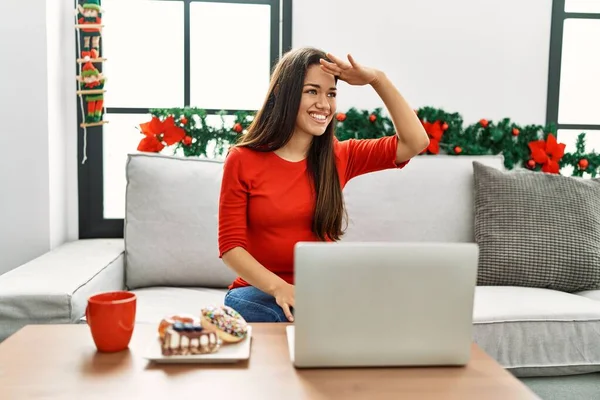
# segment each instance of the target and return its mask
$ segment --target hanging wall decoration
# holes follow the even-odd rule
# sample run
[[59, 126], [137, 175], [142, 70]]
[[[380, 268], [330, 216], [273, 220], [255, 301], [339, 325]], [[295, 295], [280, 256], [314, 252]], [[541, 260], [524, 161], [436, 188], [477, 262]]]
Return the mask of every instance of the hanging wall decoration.
[[81, 70], [80, 81], [80, 87], [81, 95], [86, 105], [85, 110], [84, 124], [91, 125], [102, 122], [103, 110], [103, 98], [104, 77], [90, 60], [83, 65]]
[[77, 0], [75, 27], [77, 31], [78, 74], [77, 78], [78, 84], [77, 94], [80, 101], [82, 120], [80, 126], [84, 131], [84, 149], [83, 164], [86, 160], [87, 129], [91, 127], [98, 127], [106, 123], [104, 119], [104, 108], [105, 78], [102, 73], [102, 64], [107, 60], [101, 57], [100, 50], [100, 42], [102, 34], [102, 11], [100, 0]]

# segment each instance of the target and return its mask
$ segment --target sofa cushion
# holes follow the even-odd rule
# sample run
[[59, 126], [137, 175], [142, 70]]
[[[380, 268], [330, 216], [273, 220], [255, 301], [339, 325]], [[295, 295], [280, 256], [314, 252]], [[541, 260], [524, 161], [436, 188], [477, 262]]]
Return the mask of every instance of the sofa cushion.
[[27, 263], [0, 276], [0, 342], [27, 324], [50, 324], [75, 323], [84, 315], [88, 297], [99, 292], [124, 289], [124, 247], [122, 239], [86, 239], [66, 243], [42, 255]]
[[600, 306], [600, 302], [576, 295], [563, 292], [537, 288], [490, 286], [476, 287], [474, 306], [474, 340], [482, 349], [517, 376], [543, 376], [566, 375], [600, 371]]
[[199, 316], [201, 308], [208, 305], [215, 304], [222, 305], [224, 302], [224, 297], [227, 291], [226, 289], [196, 288], [154, 287], [133, 290], [137, 297], [136, 321], [140, 323], [145, 323], [158, 324], [163, 317], [176, 314], [189, 314]]
[[586, 291], [583, 291], [575, 293], [575, 294], [588, 298], [598, 301], [600, 301], [600, 290], [590, 290]]
[[475, 197], [475, 239], [480, 249], [478, 285], [523, 286], [545, 288], [573, 292], [600, 288], [600, 179], [586, 179], [522, 170], [506, 172], [474, 161]]
[[235, 279], [235, 275], [219, 258], [217, 237], [218, 221], [218, 205], [222, 171], [222, 162], [144, 153], [129, 155], [127, 165], [126, 213], [124, 230], [126, 255], [126, 286], [131, 289], [155, 286], [174, 286], [225, 287]]
[[424, 155], [416, 157], [402, 170], [385, 170], [359, 176], [348, 182], [344, 190], [344, 197], [349, 216], [348, 230], [342, 240], [347, 241], [419, 241], [474, 242], [473, 225], [473, 170], [472, 163], [476, 161], [500, 169], [504, 168], [502, 156], [480, 156]]

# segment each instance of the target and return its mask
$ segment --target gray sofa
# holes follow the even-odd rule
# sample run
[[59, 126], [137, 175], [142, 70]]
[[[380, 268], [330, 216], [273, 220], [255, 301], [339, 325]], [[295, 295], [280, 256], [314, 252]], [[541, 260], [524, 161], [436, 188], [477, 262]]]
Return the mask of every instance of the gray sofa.
[[[94, 293], [127, 288], [138, 294], [137, 320], [142, 323], [156, 324], [163, 316], [174, 313], [197, 313], [203, 304], [222, 303], [227, 286], [235, 276], [218, 260], [217, 237], [218, 198], [222, 164], [218, 162], [145, 154], [129, 155], [127, 166], [127, 189], [125, 239], [80, 240], [66, 244], [0, 277], [0, 341], [25, 325], [44, 323], [82, 323], [87, 298]], [[474, 316], [474, 339], [484, 350], [545, 399], [600, 399], [600, 290], [570, 294], [553, 290], [503, 286], [478, 286], [476, 290]], [[351, 222], [344, 241], [423, 241], [474, 242], [473, 160], [503, 170], [501, 157], [418, 156], [403, 171], [389, 170], [357, 177], [348, 184], [344, 192]]]

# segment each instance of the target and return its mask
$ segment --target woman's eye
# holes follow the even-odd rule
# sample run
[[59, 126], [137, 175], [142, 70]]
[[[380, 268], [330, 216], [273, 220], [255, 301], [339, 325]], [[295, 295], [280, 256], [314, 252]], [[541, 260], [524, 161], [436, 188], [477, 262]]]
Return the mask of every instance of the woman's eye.
[[307, 91], [307, 93], [312, 94], [317, 94], [316, 90], [312, 89], [311, 89]]
[[328, 94], [330, 95], [328, 96], [332, 97], [336, 97], [337, 95], [337, 93], [333, 92]]

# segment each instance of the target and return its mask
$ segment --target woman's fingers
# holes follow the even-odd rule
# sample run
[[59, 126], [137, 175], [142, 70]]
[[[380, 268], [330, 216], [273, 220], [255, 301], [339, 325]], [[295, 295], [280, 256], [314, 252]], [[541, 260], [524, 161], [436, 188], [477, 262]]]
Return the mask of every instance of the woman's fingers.
[[337, 72], [339, 75], [342, 71], [342, 70], [339, 66], [334, 63], [329, 62], [323, 59], [321, 59], [321, 65], [325, 68], [329, 69], [329, 70]]
[[342, 74], [338, 71], [336, 71], [328, 68], [322, 65], [321, 64], [321, 69], [326, 72], [335, 76], [339, 76]]
[[327, 53], [327, 57], [331, 59], [339, 68], [343, 69], [347, 69], [351, 67], [351, 65], [347, 62], [337, 57], [330, 53]]
[[282, 307], [282, 308], [287, 319], [291, 322], [293, 322], [294, 318], [291, 312], [289, 305], [286, 303], [284, 303]]
[[349, 60], [352, 67], [354, 68], [358, 68], [358, 64], [351, 55], [352, 54], [348, 54], [348, 60]]

